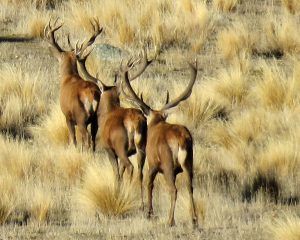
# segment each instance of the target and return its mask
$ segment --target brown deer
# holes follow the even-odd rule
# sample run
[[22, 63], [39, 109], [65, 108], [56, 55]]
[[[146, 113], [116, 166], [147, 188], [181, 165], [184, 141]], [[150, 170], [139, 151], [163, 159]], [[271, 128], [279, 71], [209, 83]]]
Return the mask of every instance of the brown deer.
[[[63, 24], [57, 24], [58, 19], [51, 26], [51, 19], [44, 30], [44, 35], [46, 39], [52, 46], [52, 51], [57, 59], [59, 60], [60, 66], [60, 104], [62, 112], [65, 116], [67, 125], [69, 132], [69, 138], [76, 146], [77, 142], [75, 132], [75, 126], [77, 126], [82, 137], [82, 146], [86, 145], [90, 146], [90, 135], [87, 130], [88, 124], [91, 124], [91, 129], [92, 147], [95, 151], [96, 140], [96, 136], [98, 128], [97, 115], [97, 110], [100, 99], [101, 92], [96, 82], [84, 80], [79, 76], [77, 66], [76, 51], [71, 47], [71, 51], [64, 50], [60, 47], [55, 38], [55, 32], [62, 27]], [[96, 38], [102, 31], [97, 21], [92, 22], [94, 33], [87, 42], [86, 45], [88, 46], [92, 44]], [[67, 42], [71, 45], [69, 37]]]
[[166, 123], [167, 114], [167, 110], [176, 106], [182, 101], [188, 98], [192, 92], [192, 88], [195, 82], [197, 74], [197, 64], [193, 65], [189, 63], [192, 73], [190, 81], [187, 87], [183, 93], [172, 101], [168, 103], [169, 94], [167, 94], [167, 104], [159, 110], [154, 110], [144, 103], [143, 99], [137, 96], [130, 84], [128, 76], [128, 71], [133, 66], [133, 62], [128, 63], [122, 74], [129, 93], [124, 93], [127, 99], [130, 100], [140, 108], [146, 117], [148, 130], [147, 137], [146, 154], [149, 168], [147, 176], [148, 208], [148, 218], [153, 213], [152, 200], [153, 182], [158, 172], [163, 173], [167, 185], [171, 196], [171, 208], [170, 208], [168, 224], [171, 226], [175, 225], [174, 216], [175, 204], [177, 196], [177, 191], [175, 183], [177, 173], [183, 172], [187, 179], [187, 188], [189, 193], [190, 207], [193, 225], [197, 226], [197, 218], [194, 205], [192, 179], [193, 179], [193, 139], [188, 129], [181, 125]]
[[[116, 177], [119, 180], [123, 179], [123, 175], [126, 168], [131, 180], [132, 178], [133, 170], [133, 166], [128, 157], [136, 153], [137, 155], [138, 177], [141, 194], [141, 206], [143, 209], [143, 190], [142, 186], [143, 174], [142, 172], [145, 160], [145, 153], [147, 129], [147, 124], [146, 119], [140, 110], [133, 108], [124, 108], [120, 106], [121, 81], [119, 79], [117, 75], [115, 75], [115, 84], [112, 86], [107, 86], [100, 80], [90, 75], [86, 68], [85, 63], [86, 60], [91, 51], [84, 55], [85, 47], [79, 47], [81, 53], [78, 57], [78, 63], [79, 69], [85, 79], [89, 79], [92, 81], [97, 81], [102, 92], [98, 110], [98, 122], [100, 130], [100, 144], [107, 152]], [[139, 67], [135, 73], [131, 74], [130, 80], [133, 80], [142, 74], [152, 61], [148, 59], [145, 49], [143, 52], [143, 57], [139, 61], [141, 62]]]

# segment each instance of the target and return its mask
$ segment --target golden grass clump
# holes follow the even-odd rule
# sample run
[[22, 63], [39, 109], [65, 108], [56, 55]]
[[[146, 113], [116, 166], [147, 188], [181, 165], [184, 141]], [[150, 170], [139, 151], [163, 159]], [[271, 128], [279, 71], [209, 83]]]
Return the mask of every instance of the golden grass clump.
[[156, 46], [160, 49], [170, 46], [177, 45], [185, 46], [190, 45], [194, 51], [199, 52], [204, 44], [207, 37], [212, 30], [214, 25], [212, 12], [208, 10], [205, 4], [201, 2], [197, 3], [193, 1], [189, 0], [183, 2], [179, 1], [173, 3], [169, 0], [160, 1], [152, 0], [146, 2], [138, 0], [115, 1], [103, 1], [100, 7], [97, 1], [85, 2], [73, 2], [68, 5], [70, 10], [67, 19], [72, 25], [76, 24], [76, 29], [82, 29], [88, 32], [92, 30], [89, 19], [93, 17], [98, 17], [100, 24], [105, 28], [105, 39], [109, 40], [110, 44], [116, 45], [124, 48], [149, 44]]
[[297, 0], [281, 0], [282, 4], [285, 8], [286, 9], [292, 14], [294, 14], [300, 11], [300, 2]]
[[48, 24], [50, 17], [48, 12], [44, 11], [33, 11], [30, 13], [28, 13], [27, 17], [24, 21], [21, 32], [22, 30], [23, 32], [31, 37], [38, 38], [43, 38], [44, 36], [44, 29], [47, 24]]
[[247, 96], [248, 96], [250, 85], [249, 77], [249, 73], [250, 65], [247, 64], [248, 59], [243, 59], [244, 62], [239, 64], [235, 64], [226, 68], [220, 70], [218, 74], [217, 78], [209, 80], [211, 81], [208, 87], [214, 94], [214, 99], [217, 99], [218, 102], [223, 102], [224, 106], [228, 106], [230, 109], [234, 106], [246, 105], [248, 100]]
[[265, 52], [281, 52], [285, 54], [296, 54], [300, 52], [300, 41], [299, 37], [300, 31], [298, 27], [299, 23], [296, 17], [282, 14], [283, 15], [266, 15], [266, 18], [262, 22], [262, 26], [264, 34], [263, 37], [262, 50]]
[[115, 216], [123, 216], [133, 211], [138, 205], [138, 195], [133, 188], [133, 186], [123, 181], [120, 186], [116, 179], [111, 167], [108, 163], [103, 162], [101, 163], [92, 163], [88, 165], [86, 171], [81, 188], [78, 191], [78, 200], [88, 209], [95, 213], [95, 212], [100, 216], [102, 215], [110, 217]]
[[62, 112], [59, 103], [53, 103], [50, 107], [50, 113], [41, 119], [39, 124], [34, 126], [30, 127], [30, 132], [36, 140], [42, 141], [44, 143], [50, 143], [54, 145], [67, 145], [69, 141], [69, 134], [68, 129], [66, 123], [65, 117]]
[[45, 190], [40, 187], [34, 187], [33, 191], [31, 194], [31, 199], [28, 199], [28, 202], [30, 202], [29, 210], [30, 216], [34, 219], [39, 222], [44, 222], [48, 220], [49, 218], [50, 211], [53, 205], [53, 201], [50, 192], [46, 192]]
[[0, 225], [4, 224], [8, 219], [11, 214], [14, 210], [15, 206], [15, 201], [14, 197], [16, 184], [13, 180], [13, 177], [10, 176], [6, 174], [1, 173], [0, 176], [0, 221]]
[[300, 220], [299, 216], [293, 215], [286, 215], [282, 217], [275, 219], [266, 224], [268, 236], [269, 237], [274, 240], [296, 240], [300, 239]]
[[300, 169], [299, 149], [297, 149], [299, 142], [295, 136], [288, 139], [281, 140], [283, 139], [277, 140], [272, 139], [268, 142], [266, 147], [258, 154], [257, 159], [258, 160], [256, 168], [258, 172], [266, 176], [275, 176], [281, 182], [280, 180], [283, 179], [282, 183], [285, 187], [286, 191], [288, 187], [288, 184], [284, 184], [285, 179], [296, 177], [298, 177]]
[[252, 54], [253, 50], [255, 46], [254, 46], [257, 40], [257, 34], [252, 31], [250, 31], [246, 25], [244, 23], [240, 22], [236, 22], [232, 27], [225, 29], [218, 34], [217, 41], [217, 46], [225, 60], [229, 61], [237, 57], [240, 57], [244, 55], [248, 55]]
[[213, 0], [213, 4], [214, 8], [215, 8], [220, 11], [226, 12], [230, 12], [235, 10], [239, 1], [240, 0]]
[[33, 122], [46, 111], [46, 106], [47, 92], [44, 91], [45, 87], [43, 81], [40, 81], [41, 77], [41, 73], [39, 71], [32, 75], [28, 73], [25, 73], [19, 68], [5, 64], [0, 70], [1, 71], [0, 78], [0, 104], [1, 102], [0, 111], [0, 130], [11, 132], [14, 134], [24, 134], [27, 126]]
[[66, 148], [60, 148], [54, 147], [55, 150], [51, 150], [52, 148], [46, 150], [45, 154], [47, 154], [47, 151], [52, 151], [55, 153], [51, 156], [52, 162], [53, 160], [55, 170], [55, 174], [60, 176], [60, 178], [65, 179], [67, 184], [71, 184], [75, 183], [82, 178], [87, 164], [93, 161], [98, 159], [99, 156], [93, 154], [89, 152], [82, 152], [77, 148], [72, 145]]
[[0, 136], [0, 161], [1, 165], [0, 174], [8, 174], [16, 179], [24, 179], [28, 177], [32, 172], [33, 164], [35, 160], [34, 159], [35, 154], [32, 147], [24, 141], [12, 140], [6, 137]]
[[[175, 115], [176, 121], [181, 116], [184, 120], [179, 122], [181, 122], [181, 124], [185, 124], [188, 128], [192, 129], [197, 128], [206, 123], [207, 123], [213, 119], [218, 117], [223, 118], [226, 113], [226, 107], [221, 102], [217, 102], [209, 92], [206, 92], [207, 89], [202, 85], [195, 85], [192, 94], [188, 100], [183, 102], [178, 106], [178, 110]], [[179, 95], [182, 91], [186, 85], [177, 83], [175, 86], [175, 90], [174, 97]]]
[[294, 72], [292, 76], [287, 76], [286, 72], [276, 64], [270, 66], [265, 61], [261, 62], [262, 70], [262, 81], [258, 80], [252, 90], [250, 95], [252, 96], [254, 101], [259, 101], [260, 104], [266, 108], [272, 110], [278, 110], [286, 108], [295, 109], [298, 105], [300, 100], [299, 97], [299, 80], [297, 79], [298, 73], [298, 63], [296, 62], [294, 66]]

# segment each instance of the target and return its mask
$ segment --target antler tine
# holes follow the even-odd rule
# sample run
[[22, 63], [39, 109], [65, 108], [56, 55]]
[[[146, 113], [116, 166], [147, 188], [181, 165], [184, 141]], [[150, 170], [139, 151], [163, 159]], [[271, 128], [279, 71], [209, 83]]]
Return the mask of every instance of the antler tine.
[[169, 102], [169, 91], [167, 89], [167, 94], [165, 104], [168, 104]]
[[44, 35], [46, 39], [51, 45], [55, 47], [58, 52], [64, 52], [64, 50], [60, 47], [56, 41], [55, 36], [54, 37], [55, 32], [63, 26], [63, 23], [62, 23], [57, 26], [55, 26], [57, 23], [59, 18], [58, 17], [55, 21], [53, 26], [51, 26], [51, 20], [50, 18], [49, 22], [44, 29]]
[[101, 28], [100, 25], [99, 20], [95, 17], [94, 16], [93, 21], [91, 19], [89, 20], [92, 26], [94, 34], [93, 32], [93, 34], [90, 38], [86, 43], [86, 47], [85, 48], [89, 46], [94, 43], [95, 39], [96, 41], [97, 36], [101, 34], [103, 30], [102, 26]]
[[135, 79], [140, 76], [151, 63], [152, 63], [153, 59], [149, 60], [148, 59], [147, 50], [146, 52], [146, 47], [144, 46], [141, 52], [142, 57], [139, 58], [136, 62], [136, 64], [141, 62], [139, 69], [133, 74], [130, 75], [130, 81], [134, 80]]
[[127, 88], [129, 92], [129, 94], [124, 94], [125, 96], [128, 100], [133, 102], [147, 115], [150, 113], [151, 109], [143, 100], [139, 98], [135, 92], [130, 84], [130, 81], [128, 77], [128, 68], [127, 71], [123, 71], [122, 73], [122, 77], [121, 88], [122, 90], [123, 81], [124, 79], [124, 84], [125, 82]]
[[176, 98], [170, 102], [166, 104], [165, 105], [161, 110], [166, 110], [174, 107], [178, 105], [181, 101], [185, 100], [191, 95], [193, 86], [195, 82], [197, 74], [197, 61], [195, 61], [195, 65], [191, 63], [188, 63], [191, 70], [191, 78], [189, 83], [185, 90]]
[[75, 50], [71, 43], [70, 38], [70, 34], [67, 35], [67, 40], [69, 47], [71, 50], [72, 51], [74, 51]]

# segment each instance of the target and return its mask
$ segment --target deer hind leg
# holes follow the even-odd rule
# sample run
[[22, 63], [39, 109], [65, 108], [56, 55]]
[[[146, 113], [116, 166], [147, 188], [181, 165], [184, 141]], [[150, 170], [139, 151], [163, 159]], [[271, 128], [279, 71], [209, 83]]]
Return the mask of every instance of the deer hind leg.
[[69, 140], [70, 144], [72, 141], [75, 146], [77, 145], [77, 144], [75, 132], [75, 126], [74, 122], [67, 118], [66, 117], [66, 121], [69, 132]]
[[187, 183], [187, 188], [189, 196], [190, 206], [190, 212], [193, 226], [196, 227], [198, 223], [195, 207], [193, 195], [193, 154], [192, 150], [190, 151], [189, 151], [186, 157], [186, 159], [184, 159], [184, 164], [182, 165], [183, 173], [186, 179]]
[[130, 161], [127, 156], [122, 156], [124, 157], [120, 157], [120, 178], [123, 179], [123, 176], [126, 169], [127, 171], [129, 176], [130, 182], [132, 181], [133, 171], [133, 166], [131, 162]]
[[137, 156], [138, 176], [139, 185], [141, 194], [141, 207], [142, 211], [144, 209], [143, 192], [143, 184], [142, 186], [143, 180], [143, 169], [145, 161], [146, 156], [145, 151], [145, 145], [141, 135], [142, 134], [136, 133], [134, 137], [135, 142], [136, 146]]
[[114, 151], [108, 148], [105, 149], [108, 154], [108, 157], [113, 169], [113, 171], [117, 181], [120, 182], [120, 178], [118, 165], [118, 161], [117, 156], [114, 152]]
[[115, 149], [116, 153], [120, 160], [119, 164], [120, 166], [119, 172], [121, 180], [122, 178], [123, 180], [123, 175], [126, 168], [127, 171], [131, 182], [132, 179], [133, 171], [133, 166], [128, 157], [127, 158], [127, 153], [124, 146], [120, 146], [120, 148]]
[[153, 213], [152, 197], [153, 192], [154, 182], [156, 176], [158, 172], [158, 169], [154, 167], [150, 167], [149, 165], [149, 169], [147, 177], [147, 185], [148, 203], [148, 208], [147, 217], [150, 218]]
[[192, 220], [192, 223], [194, 227], [197, 226], [197, 216], [196, 214], [194, 201], [193, 194], [193, 187], [192, 183], [193, 177], [193, 173], [187, 169], [185, 168], [183, 168], [183, 172], [186, 178], [187, 182], [187, 188], [189, 196], [190, 206], [190, 212]]
[[77, 126], [79, 127], [78, 128], [81, 135], [82, 141], [81, 146], [81, 150], [83, 150], [84, 146], [87, 150], [90, 146], [90, 136], [87, 130], [87, 126], [82, 124], [81, 124]]
[[175, 224], [174, 215], [175, 207], [177, 196], [177, 191], [175, 183], [175, 176], [174, 171], [172, 167], [169, 167], [164, 173], [164, 177], [170, 194], [171, 196], [171, 205], [169, 213], [168, 225], [170, 226], [174, 226]]
[[144, 195], [143, 188], [143, 168], [145, 161], [146, 156], [144, 151], [139, 149], [137, 149], [137, 157], [138, 173], [138, 177], [139, 185], [141, 196], [141, 207], [142, 211], [144, 209], [144, 205], [143, 196]]
[[91, 132], [92, 144], [92, 148], [95, 153], [96, 147], [96, 137], [98, 129], [98, 122], [96, 117], [95, 120], [92, 120], [91, 125]]

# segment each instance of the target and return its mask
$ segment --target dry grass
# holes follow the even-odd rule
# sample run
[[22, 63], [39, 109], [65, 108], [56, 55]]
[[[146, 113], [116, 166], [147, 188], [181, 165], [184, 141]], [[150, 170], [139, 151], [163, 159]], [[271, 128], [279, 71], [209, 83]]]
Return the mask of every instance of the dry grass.
[[299, 98], [297, 91], [299, 87], [299, 83], [297, 77], [297, 61], [295, 64], [294, 72], [292, 76], [287, 76], [285, 72], [277, 65], [275, 64], [272, 66], [267, 65], [264, 61], [261, 62], [262, 70], [262, 80], [257, 82], [252, 91], [251, 95], [254, 99], [259, 101], [261, 105], [272, 110], [279, 110], [287, 107], [293, 109], [294, 109], [298, 106]]
[[268, 223], [267, 228], [268, 228], [269, 236], [270, 237], [275, 240], [296, 240], [300, 238], [300, 221], [299, 216], [293, 215], [286, 215], [282, 217], [274, 219], [272, 222]]
[[[8, 131], [14, 134], [25, 134], [26, 127], [33, 122], [46, 111], [47, 106], [46, 101], [48, 94], [44, 90], [45, 87], [43, 82], [39, 80], [41, 77], [41, 71], [34, 74], [29, 74], [16, 67], [6, 64], [1, 67], [0, 82], [0, 101], [1, 105], [0, 110], [0, 129], [3, 131]], [[46, 93], [44, 95], [40, 93]]]
[[[168, 191], [162, 176], [158, 176], [153, 193], [154, 217], [150, 220], [143, 217], [144, 212], [137, 209], [140, 202], [137, 186], [126, 182], [118, 187], [106, 154], [102, 154], [100, 145], [95, 153], [80, 150], [68, 144], [68, 131], [57, 100], [59, 86], [57, 62], [49, 54], [48, 45], [38, 40], [29, 42], [0, 42], [0, 126], [2, 134], [0, 138], [0, 219], [2, 239], [22, 238], [61, 239], [69, 238], [146, 239], [255, 239], [298, 239], [300, 166], [299, 150], [300, 91], [299, 34], [299, 18], [295, 4], [290, 9], [292, 14], [283, 11], [280, 1], [237, 1], [155, 0], [96, 1], [56, 1], [54, 10], [43, 6], [36, 8], [35, 1], [18, 1], [2, 0], [0, 4], [0, 31], [2, 36], [18, 33], [39, 37], [42, 29], [49, 17], [60, 16], [65, 25], [58, 35], [59, 41], [63, 43], [67, 32], [71, 34], [71, 39], [73, 43], [88, 36], [92, 31], [89, 18], [97, 16], [105, 32], [95, 41], [121, 47], [134, 54], [145, 44], [150, 52], [163, 50], [139, 80], [133, 82], [133, 86], [153, 108], [159, 109], [163, 104], [167, 88], [173, 100], [185, 87], [189, 78], [186, 61], [198, 55], [199, 75], [190, 98], [179, 105], [170, 115], [169, 121], [187, 126], [194, 137], [194, 190], [200, 226], [204, 229], [200, 233], [189, 228], [189, 205], [184, 179], [179, 173], [177, 183], [178, 199], [175, 210], [176, 227], [170, 229], [165, 226], [170, 204]], [[112, 84], [112, 72], [120, 65], [109, 59], [102, 59], [101, 49], [98, 45], [86, 63], [94, 76], [98, 72], [105, 83]], [[129, 105], [121, 96], [121, 105]], [[136, 167], [135, 157], [129, 158]]]
[[50, 143], [56, 145], [67, 145], [69, 142], [69, 134], [68, 129], [66, 123], [65, 117], [62, 112], [59, 103], [53, 103], [50, 107], [50, 111], [48, 115], [44, 116], [40, 121], [39, 125], [37, 126], [33, 126], [29, 129], [34, 138], [39, 141], [49, 144]]
[[114, 216], [123, 216], [131, 212], [138, 207], [138, 196], [136, 191], [131, 184], [130, 186], [125, 180], [120, 186], [112, 170], [111, 166], [106, 163], [92, 163], [87, 167], [82, 186], [78, 191], [78, 198], [80, 202], [84, 204], [86, 208], [91, 209], [95, 213], [109, 217]]
[[[160, 49], [174, 45], [185, 45], [189, 43], [193, 50], [197, 52], [201, 50], [207, 37], [213, 28], [213, 15], [202, 2], [197, 3], [191, 0], [182, 2], [178, 1], [173, 5], [170, 0], [159, 1], [153, 0], [145, 2], [138, 0], [129, 0], [121, 2], [115, 1], [104, 1], [99, 7], [95, 2], [85, 3], [74, 2], [69, 4], [70, 14], [67, 18], [69, 22], [76, 23], [76, 27], [82, 30], [89, 31], [91, 30], [89, 18], [97, 16], [101, 24], [105, 29], [106, 38], [113, 44], [121, 47], [136, 46], [141, 44], [150, 44], [156, 46]], [[140, 9], [141, 11], [134, 14], [130, 14], [136, 11], [133, 9]]]
[[213, 5], [217, 10], [225, 12], [229, 12], [235, 10], [239, 1], [240, 0], [213, 0]]
[[295, 14], [295, 13], [299, 12], [300, 8], [300, 4], [299, 1], [295, 0], [281, 0], [282, 4], [291, 14]]
[[258, 38], [255, 33], [249, 31], [248, 27], [239, 20], [239, 22], [235, 23], [232, 27], [224, 30], [219, 33], [218, 36], [217, 46], [224, 58], [224, 59], [228, 61], [240, 56], [252, 54], [253, 50], [258, 39]]
[[296, 17], [284, 14], [278, 15], [272, 15], [268, 14], [262, 22], [262, 24], [265, 36], [263, 38], [263, 42], [262, 47], [264, 52], [273, 52], [275, 51], [282, 52], [285, 54], [294, 54], [299, 53], [300, 49], [299, 30], [298, 26], [299, 22]]

